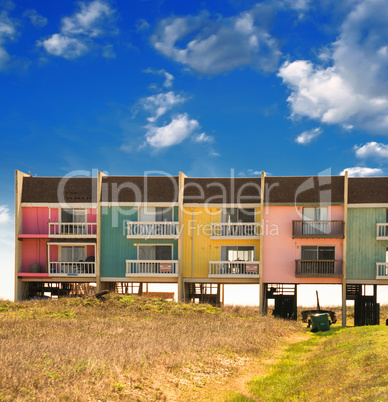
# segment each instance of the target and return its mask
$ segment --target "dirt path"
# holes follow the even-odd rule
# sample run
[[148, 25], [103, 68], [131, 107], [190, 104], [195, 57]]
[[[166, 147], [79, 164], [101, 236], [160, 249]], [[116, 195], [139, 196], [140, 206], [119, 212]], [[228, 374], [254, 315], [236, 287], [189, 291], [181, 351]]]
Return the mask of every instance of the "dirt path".
[[168, 387], [163, 386], [163, 394], [167, 401], [224, 401], [234, 394], [241, 394], [249, 398], [253, 399], [248, 390], [248, 383], [253, 379], [267, 374], [272, 366], [277, 363], [282, 356], [286, 348], [293, 344], [307, 340], [309, 336], [299, 333], [288, 337], [282, 342], [271, 357], [263, 360], [248, 358], [244, 358], [238, 370], [233, 373], [228, 374], [227, 370], [223, 370], [219, 373], [213, 373], [201, 383], [201, 373], [197, 373], [198, 377], [194, 375], [188, 380], [177, 378], [169, 380], [175, 382], [175, 387], [168, 386]]

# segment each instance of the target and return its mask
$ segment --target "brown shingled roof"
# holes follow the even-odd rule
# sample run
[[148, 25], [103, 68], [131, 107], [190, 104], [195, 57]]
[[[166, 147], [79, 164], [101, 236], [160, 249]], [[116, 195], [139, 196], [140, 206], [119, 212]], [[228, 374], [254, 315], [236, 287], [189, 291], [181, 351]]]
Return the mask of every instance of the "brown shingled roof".
[[322, 202], [339, 203], [344, 203], [344, 176], [323, 176], [291, 177], [275, 177], [271, 176], [265, 178], [265, 203], [318, 203]]
[[105, 176], [102, 181], [102, 190], [101, 201], [108, 202], [166, 202], [178, 202], [179, 182], [179, 178], [176, 176]]
[[[23, 181], [22, 196], [22, 202], [35, 203], [56, 203], [60, 202], [73, 203], [89, 203], [93, 202], [93, 197], [92, 190], [96, 191], [97, 185], [97, 178], [68, 178], [66, 179], [58, 177], [24, 177]], [[64, 193], [62, 197], [59, 193], [61, 180], [66, 180], [64, 187]]]
[[354, 178], [349, 178], [348, 187], [349, 185], [348, 194], [348, 203], [388, 203], [388, 177], [380, 177], [356, 178], [352, 177]]
[[184, 203], [196, 203], [200, 204], [209, 203], [225, 204], [244, 203], [260, 203], [260, 194], [261, 178], [185, 178]]

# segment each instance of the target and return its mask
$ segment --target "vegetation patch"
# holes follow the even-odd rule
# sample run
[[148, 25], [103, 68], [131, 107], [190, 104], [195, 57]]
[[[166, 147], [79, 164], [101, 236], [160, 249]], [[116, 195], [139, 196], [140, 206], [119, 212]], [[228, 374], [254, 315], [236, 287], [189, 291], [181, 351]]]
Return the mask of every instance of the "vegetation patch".
[[101, 400], [224, 400], [231, 379], [235, 378], [249, 366], [256, 365], [276, 352], [287, 339], [296, 333], [304, 335], [300, 325], [269, 317], [261, 317], [257, 308], [226, 307], [222, 309], [206, 305], [176, 303], [154, 298], [113, 295], [103, 302], [93, 298], [74, 298], [54, 300], [39, 300], [14, 303], [1, 302], [0, 327], [0, 387], [2, 400], [65, 400], [78, 401]]

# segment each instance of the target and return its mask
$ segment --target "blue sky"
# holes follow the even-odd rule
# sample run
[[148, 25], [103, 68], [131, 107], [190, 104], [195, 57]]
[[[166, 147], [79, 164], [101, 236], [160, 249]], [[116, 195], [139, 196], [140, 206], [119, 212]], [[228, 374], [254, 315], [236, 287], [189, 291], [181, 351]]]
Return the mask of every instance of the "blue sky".
[[388, 9], [384, 0], [286, 0], [252, 1], [232, 0], [192, 1], [134, 0], [54, 1], [0, 1], [0, 181], [0, 247], [9, 250], [12, 230], [14, 169], [42, 176], [60, 176], [79, 169], [86, 170], [99, 169], [113, 175], [142, 175], [144, 171], [159, 170], [174, 174], [181, 170], [190, 176], [230, 176], [232, 168], [236, 176], [259, 175], [262, 170], [273, 175], [313, 175], [329, 168], [334, 175], [348, 168], [351, 175], [386, 175], [388, 155], [388, 27]]

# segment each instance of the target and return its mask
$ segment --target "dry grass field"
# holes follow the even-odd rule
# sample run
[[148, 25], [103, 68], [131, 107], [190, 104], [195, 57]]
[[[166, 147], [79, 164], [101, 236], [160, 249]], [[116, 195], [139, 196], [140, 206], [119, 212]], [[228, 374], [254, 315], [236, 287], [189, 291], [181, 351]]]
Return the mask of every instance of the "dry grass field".
[[287, 344], [305, 339], [308, 335], [299, 323], [288, 322], [270, 317], [261, 317], [255, 308], [226, 307], [221, 309], [205, 305], [193, 305], [168, 302], [162, 300], [128, 296], [111, 296], [104, 302], [91, 298], [29, 301], [16, 303], [0, 302], [0, 400], [10, 401], [41, 400], [75, 401], [154, 400], [184, 401], [189, 400], [225, 400], [236, 391], [248, 395], [244, 385], [254, 377], [263, 374], [268, 366], [278, 357]]

